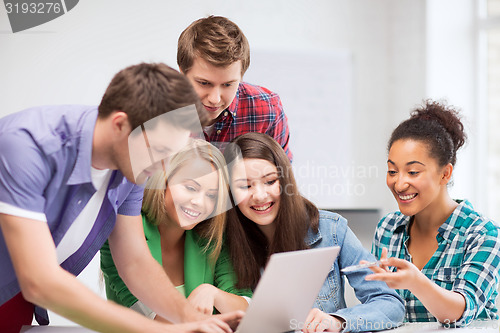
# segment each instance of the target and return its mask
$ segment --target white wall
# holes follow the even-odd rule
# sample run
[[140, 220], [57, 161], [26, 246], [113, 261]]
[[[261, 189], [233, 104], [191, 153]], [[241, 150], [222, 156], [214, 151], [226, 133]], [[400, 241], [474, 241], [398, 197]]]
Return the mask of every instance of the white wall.
[[[440, 1], [390, 0], [320, 0], [232, 1], [228, 0], [198, 1], [146, 0], [142, 1], [100, 0], [82, 0], [75, 8], [60, 18], [25, 32], [11, 34], [5, 10], [0, 8], [0, 90], [2, 94], [0, 116], [34, 105], [67, 103], [98, 104], [103, 93], [113, 74], [124, 67], [142, 61], [162, 61], [176, 68], [176, 44], [179, 33], [192, 21], [209, 14], [224, 15], [238, 23], [250, 41], [251, 48], [262, 50], [282, 49], [320, 51], [346, 50], [352, 54], [353, 78], [351, 121], [351, 165], [377, 171], [369, 176], [355, 176], [353, 181], [363, 184], [366, 191], [363, 195], [350, 197], [341, 207], [332, 202], [330, 208], [376, 208], [384, 213], [398, 208], [385, 186], [386, 156], [386, 143], [392, 129], [409, 114], [409, 110], [426, 97], [449, 97], [450, 103], [457, 102], [469, 110], [472, 102], [467, 96], [471, 85], [465, 84], [454, 94], [445, 88], [454, 82], [471, 79], [470, 51], [466, 53], [466, 61], [442, 67], [442, 62], [451, 59], [444, 56], [435, 61], [435, 55], [445, 52], [455, 59], [451, 47], [468, 45], [470, 38], [467, 31], [463, 31], [462, 39], [450, 44], [457, 36], [453, 32], [442, 30], [440, 35], [434, 34]], [[98, 270], [96, 260], [85, 273], [84, 282], [100, 294], [96, 281]], [[462, 8], [453, 23], [469, 22], [468, 0], [448, 0], [446, 4], [460, 3]], [[445, 11], [447, 24], [455, 11]], [[472, 181], [465, 182], [464, 192], [473, 186]], [[68, 323], [61, 319], [53, 317], [54, 324]], [[456, 182], [461, 184], [464, 176], [462, 172]], [[308, 81], [296, 83], [306, 86]], [[295, 131], [291, 127], [291, 141]], [[437, 25], [437, 29], [444, 29], [442, 25]]]
[[478, 9], [478, 1], [464, 0], [441, 0], [437, 1], [427, 1], [426, 12], [426, 39], [427, 51], [426, 96], [437, 99], [444, 98], [451, 104], [461, 108], [468, 140], [464, 148], [459, 151], [454, 172], [454, 184], [450, 189], [450, 194], [455, 198], [468, 198], [477, 210], [482, 212], [486, 211], [485, 191], [483, 186], [478, 185], [483, 179], [480, 171], [481, 165], [480, 159], [486, 156], [480, 153], [483, 143], [486, 138], [486, 132], [480, 129], [487, 123], [481, 124], [477, 89], [479, 84], [478, 61], [477, 56], [478, 38], [476, 13]]
[[[424, 26], [425, 2], [405, 0], [284, 1], [163, 1], [157, 0], [126, 2], [115, 0], [84, 0], [64, 16], [28, 31], [15, 34], [8, 33], [9, 27], [5, 11], [0, 11], [0, 43], [0, 91], [4, 92], [0, 116], [32, 105], [72, 103], [97, 104], [112, 75], [125, 66], [142, 61], [162, 61], [176, 68], [176, 42], [179, 34], [191, 21], [208, 14], [225, 15], [239, 24], [247, 36], [253, 49], [266, 50], [348, 51], [352, 54], [353, 82], [352, 111], [349, 115], [352, 126], [350, 140], [352, 148], [348, 164], [354, 171], [369, 171], [351, 178], [352, 183], [363, 185], [363, 195], [352, 195], [346, 200], [330, 202], [327, 208], [381, 208], [385, 212], [396, 207], [384, 186], [385, 168], [385, 146], [388, 134], [395, 124], [405, 117], [410, 107], [422, 99], [425, 89], [425, 63]], [[291, 142], [295, 138], [291, 128]], [[309, 82], [298, 82], [299, 86]]]

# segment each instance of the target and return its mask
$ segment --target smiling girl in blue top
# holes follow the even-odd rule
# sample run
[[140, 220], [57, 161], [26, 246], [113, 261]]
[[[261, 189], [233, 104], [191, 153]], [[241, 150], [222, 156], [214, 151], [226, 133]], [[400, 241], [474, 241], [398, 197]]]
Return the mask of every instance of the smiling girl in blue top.
[[[315, 205], [299, 194], [290, 163], [281, 146], [269, 136], [261, 133], [248, 133], [236, 138], [226, 149], [224, 153], [229, 168], [231, 191], [238, 206], [228, 212], [227, 240], [236, 273], [238, 277], [238, 287], [255, 288], [268, 259], [273, 253], [331, 246], [340, 246], [341, 250], [330, 271], [315, 301], [314, 306], [305, 322], [304, 332], [337, 332], [343, 329], [353, 332], [385, 329], [397, 326], [404, 316], [404, 308], [401, 300], [394, 291], [378, 281], [367, 282], [363, 279], [371, 272], [367, 269], [341, 274], [339, 269], [357, 264], [362, 260], [374, 260], [373, 256], [363, 248], [359, 241], [347, 225], [347, 221], [338, 214], [318, 210]], [[362, 304], [347, 309], [344, 297], [345, 275]]]
[[393, 132], [389, 142], [387, 185], [395, 197], [400, 211], [388, 215], [379, 222], [373, 241], [372, 253], [386, 261], [384, 266], [371, 269], [377, 274], [368, 276], [366, 280], [381, 280], [397, 290], [406, 302], [406, 321], [439, 321], [446, 324], [465, 325], [478, 318], [498, 319], [495, 302], [499, 280], [500, 258], [500, 241], [497, 224], [474, 211], [469, 201], [453, 200], [448, 193], [448, 187], [456, 160], [457, 150], [464, 144], [466, 137], [458, 113], [453, 107], [428, 100], [423, 106], [415, 110], [409, 119], [401, 123]]

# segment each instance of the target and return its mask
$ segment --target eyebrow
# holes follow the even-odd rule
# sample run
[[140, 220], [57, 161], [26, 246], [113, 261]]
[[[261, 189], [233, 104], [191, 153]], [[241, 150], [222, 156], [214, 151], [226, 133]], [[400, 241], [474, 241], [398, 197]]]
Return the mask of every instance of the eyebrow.
[[[411, 161], [405, 164], [408, 166], [415, 164], [419, 164], [423, 166], [424, 166], [426, 165], [421, 162], [417, 161]], [[388, 159], [387, 162], [388, 163], [395, 165], [395, 164], [392, 160]]]
[[185, 178], [184, 177], [183, 182], [190, 181], [194, 182], [197, 186], [201, 187], [201, 186], [195, 179], [191, 178]]
[[[205, 82], [213, 83], [212, 81], [202, 77], [196, 76], [194, 76], [194, 79], [196, 80], [207, 81]], [[233, 83], [238, 81], [238, 79], [233, 79], [235, 80], [231, 80], [226, 82], [221, 83], [224, 84]]]
[[[202, 187], [201, 184], [198, 183], [195, 179], [191, 178], [186, 178], [182, 181], [186, 182], [184, 181], [190, 181], [194, 182], [197, 186]], [[218, 188], [213, 188], [215, 189], [208, 189], [208, 191], [218, 191]]]
[[[276, 174], [276, 175], [279, 173], [272, 171], [274, 172], [271, 172], [267, 174], [262, 176], [261, 179], [265, 178], [271, 175]], [[240, 181], [247, 181], [251, 179], [245, 178], [247, 179], [240, 178], [242, 179], [236, 179], [235, 182]]]

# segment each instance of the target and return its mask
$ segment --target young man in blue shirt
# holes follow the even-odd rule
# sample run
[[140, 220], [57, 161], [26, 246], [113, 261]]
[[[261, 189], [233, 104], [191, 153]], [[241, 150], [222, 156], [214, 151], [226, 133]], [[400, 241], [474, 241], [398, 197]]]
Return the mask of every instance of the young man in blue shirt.
[[[57, 106], [37, 107], [12, 114], [0, 120], [0, 272], [0, 332], [19, 332], [20, 326], [31, 324], [33, 313], [40, 324], [48, 324], [47, 308], [83, 326], [99, 331], [141, 332], [145, 331], [176, 332], [231, 332], [230, 326], [225, 321], [232, 323], [242, 317], [240, 312], [210, 319], [194, 310], [176, 290], [162, 269], [152, 257], [144, 240], [140, 213], [143, 189], [135, 184], [142, 184], [155, 170], [165, 166], [170, 155], [182, 148], [194, 130], [206, 122], [206, 113], [188, 80], [178, 72], [163, 64], [143, 64], [123, 69], [115, 76], [108, 87], [98, 108], [83, 106]], [[120, 274], [134, 294], [157, 313], [174, 323], [204, 320], [196, 323], [170, 326], [148, 319], [130, 310], [104, 300], [91, 292], [75, 278], [96, 254], [108, 236], [111, 250]]]

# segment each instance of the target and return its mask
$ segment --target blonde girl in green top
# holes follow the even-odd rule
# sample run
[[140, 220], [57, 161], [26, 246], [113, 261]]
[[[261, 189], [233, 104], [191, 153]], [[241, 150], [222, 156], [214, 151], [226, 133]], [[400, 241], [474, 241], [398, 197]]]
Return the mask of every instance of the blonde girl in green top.
[[[146, 184], [143, 201], [142, 214], [145, 237], [152, 255], [162, 266], [174, 285], [200, 311], [207, 314], [218, 312], [223, 313], [236, 310], [246, 310], [251, 292], [247, 290], [237, 290], [235, 274], [227, 252], [223, 245], [223, 239], [228, 201], [227, 194], [227, 173], [224, 159], [219, 150], [204, 140], [194, 139], [188, 147], [172, 157], [167, 169], [152, 176]], [[101, 250], [101, 268], [104, 274], [107, 298], [131, 308], [151, 318], [162, 319], [158, 317], [132, 294], [121, 279], [113, 262], [107, 242]]]

